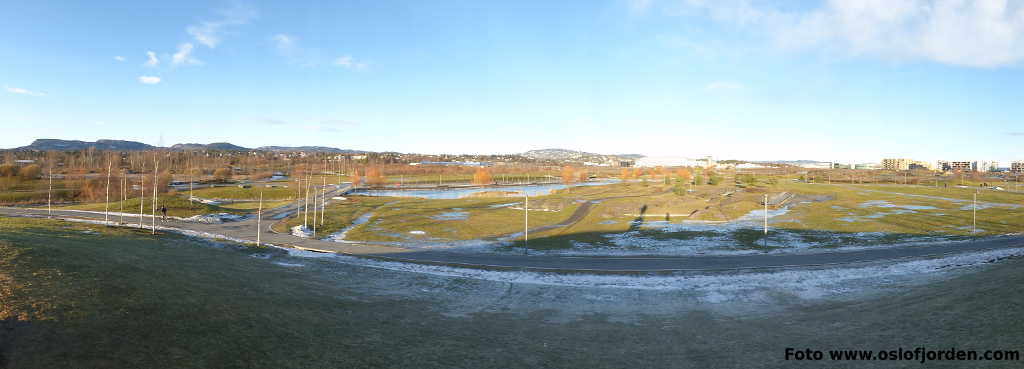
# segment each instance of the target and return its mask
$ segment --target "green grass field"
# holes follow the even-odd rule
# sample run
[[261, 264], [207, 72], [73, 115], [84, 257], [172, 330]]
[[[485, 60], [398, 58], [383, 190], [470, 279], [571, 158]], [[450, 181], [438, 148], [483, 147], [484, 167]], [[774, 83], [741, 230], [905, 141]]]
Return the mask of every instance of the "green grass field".
[[[889, 350], [899, 348], [1018, 349], [1024, 326], [1019, 316], [1023, 300], [1024, 259], [1009, 259], [975, 272], [917, 287], [892, 286], [892, 292], [840, 302], [802, 303], [782, 295], [761, 304], [764, 312], [748, 315], [724, 315], [712, 307], [622, 314], [592, 296], [612, 296], [638, 301], [670, 299], [679, 292], [513, 284], [463, 278], [420, 275], [284, 256], [280, 251], [214, 243], [173, 235], [152, 236], [145, 232], [37, 219], [0, 218], [0, 368], [95, 368], [118, 367], [173, 368], [528, 368], [824, 367], [1018, 367], [1020, 362], [830, 362], [784, 362], [785, 348]], [[525, 308], [515, 303], [537, 295], [542, 301], [566, 299], [590, 312], [568, 319], [560, 318], [563, 308]], [[490, 307], [470, 314], [454, 314], [467, 299]], [[275, 262], [306, 264], [302, 267], [282, 266]]]
[[[275, 200], [290, 200], [295, 198], [297, 189], [293, 188], [274, 187], [266, 188], [256, 185], [249, 188], [242, 188], [235, 186], [216, 187], [199, 189], [193, 190], [193, 196], [208, 199], [252, 200], [258, 200], [260, 196], [260, 191], [262, 190], [264, 201]], [[189, 192], [186, 190], [179, 193], [187, 197]]]

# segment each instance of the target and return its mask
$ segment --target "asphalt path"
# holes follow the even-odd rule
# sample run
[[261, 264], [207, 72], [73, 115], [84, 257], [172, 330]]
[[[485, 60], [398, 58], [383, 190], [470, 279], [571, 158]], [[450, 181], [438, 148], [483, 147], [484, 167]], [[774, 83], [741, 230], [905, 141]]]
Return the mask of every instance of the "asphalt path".
[[[219, 236], [247, 242], [255, 242], [258, 231], [262, 242], [280, 246], [320, 252], [326, 252], [391, 261], [500, 270], [521, 270], [578, 273], [643, 273], [710, 272], [797, 268], [816, 268], [841, 265], [884, 263], [901, 260], [929, 258], [955, 254], [1024, 247], [1024, 237], [1018, 235], [983, 238], [975, 241], [939, 243], [902, 246], [884, 246], [809, 253], [775, 253], [728, 255], [647, 256], [595, 256], [521, 255], [506, 253], [431, 251], [415, 250], [399, 247], [308, 239], [269, 231], [271, 219], [295, 211], [296, 203], [267, 211], [263, 215], [262, 230], [258, 230], [256, 218], [218, 224], [191, 223], [178, 220], [157, 221], [158, 231], [192, 231], [207, 236]], [[48, 217], [69, 219], [104, 220], [104, 213], [61, 210], [54, 210], [50, 215], [45, 208], [2, 207], [0, 216], [25, 217]], [[138, 227], [138, 215], [123, 217], [128, 227]], [[328, 195], [332, 196], [345, 193], [348, 187], [332, 190]], [[143, 215], [143, 227], [149, 229], [151, 217]], [[109, 220], [116, 222], [121, 217], [112, 215]]]

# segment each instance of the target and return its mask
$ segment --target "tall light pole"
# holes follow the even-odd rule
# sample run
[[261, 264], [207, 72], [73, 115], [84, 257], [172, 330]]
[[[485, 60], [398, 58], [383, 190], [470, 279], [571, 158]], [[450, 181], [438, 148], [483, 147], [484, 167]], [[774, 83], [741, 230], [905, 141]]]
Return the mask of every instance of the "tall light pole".
[[48, 195], [47, 207], [48, 209], [48, 217], [53, 215], [52, 214], [52, 208], [51, 204], [52, 200], [52, 164], [51, 162], [49, 170], [49, 174]]
[[110, 184], [111, 172], [112, 162], [108, 161], [108, 173], [106, 182], [105, 197], [105, 214], [104, 221], [107, 222], [109, 221], [109, 188]]
[[327, 190], [326, 181], [326, 177], [324, 177], [323, 180], [323, 185], [321, 201], [321, 209], [320, 216], [321, 214], [320, 220], [321, 226], [324, 222], [324, 213], [326, 209], [326, 196]]
[[263, 198], [263, 191], [261, 188], [260, 193], [259, 202], [257, 216], [257, 235], [256, 246], [259, 247], [261, 242], [261, 235], [262, 231], [261, 224], [262, 206]]
[[127, 180], [126, 173], [123, 169], [122, 174], [121, 193], [120, 210], [120, 214], [119, 225], [124, 223], [124, 205], [126, 198], [126, 186]]
[[768, 233], [768, 196], [766, 193], [764, 196], [764, 234], [767, 235]]
[[528, 255], [528, 192], [524, 188], [524, 255]]
[[977, 233], [976, 223], [977, 213], [977, 189], [976, 191], [973, 195], [973, 209], [972, 230], [972, 235]]
[[159, 167], [159, 160], [155, 158], [155, 164], [153, 186], [153, 193], [152, 206], [151, 210], [152, 218], [151, 222], [152, 226], [151, 233], [155, 235], [155, 216], [156, 206], [159, 204], [157, 199], [159, 183], [158, 179]]
[[140, 173], [140, 198], [139, 203], [140, 201], [139, 220], [139, 230], [143, 229], [143, 215], [145, 189], [144, 184], [145, 175], [144, 174], [144, 163], [142, 170]]
[[308, 223], [308, 219], [309, 197], [309, 191], [310, 183], [307, 175], [306, 184], [306, 191], [304, 199], [304, 207], [305, 209], [303, 217], [303, 227], [307, 229]]

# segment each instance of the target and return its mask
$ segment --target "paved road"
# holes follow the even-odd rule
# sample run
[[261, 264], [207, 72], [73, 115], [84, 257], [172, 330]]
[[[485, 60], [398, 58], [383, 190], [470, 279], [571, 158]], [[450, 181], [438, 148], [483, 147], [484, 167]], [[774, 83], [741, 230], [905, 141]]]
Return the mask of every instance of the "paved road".
[[[768, 269], [819, 267], [833, 265], [871, 263], [1009, 248], [1024, 247], [1024, 237], [1012, 236], [986, 239], [980, 241], [866, 249], [817, 253], [783, 254], [756, 254], [717, 256], [581, 256], [523, 255], [413, 250], [397, 247], [305, 239], [288, 235], [269, 232], [270, 214], [294, 211], [295, 204], [265, 212], [261, 241], [279, 246], [396, 261], [490, 269], [602, 273], [636, 273], [705, 272]], [[177, 221], [157, 222], [158, 226], [201, 232], [254, 242], [257, 234], [256, 219], [249, 219], [244, 221], [219, 224], [202, 224]], [[47, 216], [47, 209], [13, 208], [0, 208], [0, 216]], [[103, 214], [62, 210], [53, 212], [53, 217], [103, 220]], [[124, 217], [127, 224], [139, 224], [138, 215]], [[144, 216], [144, 224], [148, 227], [151, 218]], [[120, 218], [111, 216], [114, 221]], [[340, 193], [342, 188], [333, 192]]]

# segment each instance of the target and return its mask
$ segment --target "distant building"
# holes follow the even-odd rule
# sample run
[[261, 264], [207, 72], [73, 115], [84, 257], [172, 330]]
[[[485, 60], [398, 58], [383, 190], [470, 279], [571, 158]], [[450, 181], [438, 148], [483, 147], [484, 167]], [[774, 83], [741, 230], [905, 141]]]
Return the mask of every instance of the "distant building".
[[974, 164], [970, 161], [937, 161], [937, 168], [942, 171], [974, 171]]
[[997, 161], [976, 161], [972, 163], [973, 170], [981, 172], [989, 172], [998, 171], [999, 167]]
[[833, 162], [807, 162], [805, 163], [801, 163], [796, 166], [807, 169], [829, 169], [833, 167]]
[[635, 160], [635, 165], [639, 167], [655, 167], [659, 166], [666, 167], [678, 167], [682, 166], [689, 167], [697, 167], [712, 168], [717, 166], [717, 162], [709, 156], [703, 158], [695, 159], [683, 157], [646, 157]]
[[889, 170], [905, 171], [910, 169], [910, 166], [913, 160], [904, 158], [898, 158], [894, 159], [892, 158], [882, 159], [882, 169]]
[[1024, 173], [1024, 161], [1015, 161], [1013, 162], [1012, 162], [1010, 167], [1010, 171], [1016, 173]]

